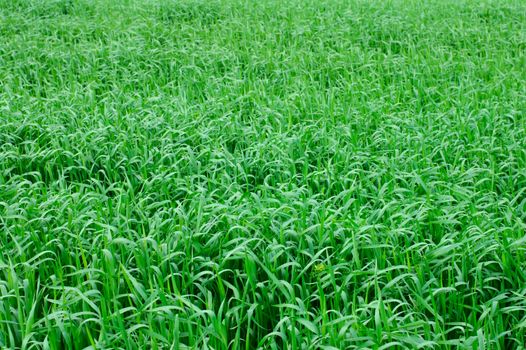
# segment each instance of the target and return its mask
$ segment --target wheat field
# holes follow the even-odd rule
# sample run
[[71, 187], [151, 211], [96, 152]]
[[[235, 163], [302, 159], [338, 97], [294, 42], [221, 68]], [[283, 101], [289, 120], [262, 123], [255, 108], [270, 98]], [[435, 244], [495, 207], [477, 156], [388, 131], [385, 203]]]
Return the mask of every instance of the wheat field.
[[370, 0], [0, 0], [0, 349], [526, 349], [526, 2], [507, 0]]

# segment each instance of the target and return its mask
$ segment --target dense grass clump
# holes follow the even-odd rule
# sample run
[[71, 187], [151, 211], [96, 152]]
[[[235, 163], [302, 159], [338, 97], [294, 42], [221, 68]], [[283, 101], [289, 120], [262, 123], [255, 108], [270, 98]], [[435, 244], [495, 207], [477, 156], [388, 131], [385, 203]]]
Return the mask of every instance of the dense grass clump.
[[526, 341], [526, 2], [504, 1], [220, 0], [0, 0], [0, 349], [47, 349], [231, 349], [524, 349]]

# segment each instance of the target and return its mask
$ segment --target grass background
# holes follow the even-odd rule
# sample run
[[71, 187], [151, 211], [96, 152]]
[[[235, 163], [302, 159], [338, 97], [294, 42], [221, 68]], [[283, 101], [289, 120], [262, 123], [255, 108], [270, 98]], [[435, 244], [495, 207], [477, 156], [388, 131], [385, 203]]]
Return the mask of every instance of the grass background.
[[344, 349], [524, 349], [526, 338], [526, 5], [525, 1], [492, 1], [228, 0], [115, 0], [0, 0], [0, 348], [33, 349], [149, 349]]

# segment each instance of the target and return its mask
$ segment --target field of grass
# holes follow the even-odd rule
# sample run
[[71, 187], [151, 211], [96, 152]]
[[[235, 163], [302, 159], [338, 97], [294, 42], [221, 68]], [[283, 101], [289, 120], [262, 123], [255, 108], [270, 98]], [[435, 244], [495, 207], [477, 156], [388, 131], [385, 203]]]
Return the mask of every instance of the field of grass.
[[0, 349], [34, 349], [526, 349], [526, 1], [424, 0], [0, 0]]

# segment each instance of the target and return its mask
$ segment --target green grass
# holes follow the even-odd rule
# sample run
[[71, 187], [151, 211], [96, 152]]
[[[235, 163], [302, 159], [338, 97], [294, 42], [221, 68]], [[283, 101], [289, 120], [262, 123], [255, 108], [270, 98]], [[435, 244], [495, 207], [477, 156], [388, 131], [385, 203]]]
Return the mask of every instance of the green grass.
[[0, 348], [14, 349], [345, 349], [525, 349], [526, 339], [526, 5], [525, 1], [416, 0], [211, 0], [0, 0]]

